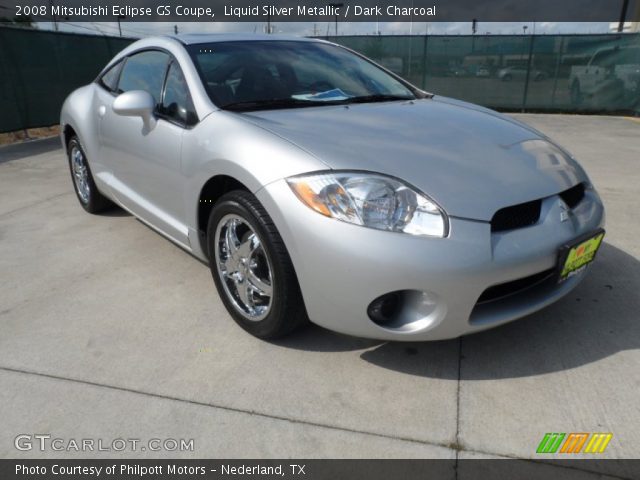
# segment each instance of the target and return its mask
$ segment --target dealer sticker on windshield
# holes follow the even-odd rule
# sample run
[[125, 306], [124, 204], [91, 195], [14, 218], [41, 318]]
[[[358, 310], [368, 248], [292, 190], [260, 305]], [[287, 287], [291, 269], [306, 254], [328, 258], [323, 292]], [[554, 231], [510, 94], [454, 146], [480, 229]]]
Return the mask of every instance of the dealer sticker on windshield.
[[587, 265], [593, 261], [605, 235], [604, 230], [600, 230], [586, 239], [583, 239], [574, 245], [565, 247], [561, 253], [560, 260], [561, 270], [560, 268], [559, 282], [563, 281], [583, 270]]

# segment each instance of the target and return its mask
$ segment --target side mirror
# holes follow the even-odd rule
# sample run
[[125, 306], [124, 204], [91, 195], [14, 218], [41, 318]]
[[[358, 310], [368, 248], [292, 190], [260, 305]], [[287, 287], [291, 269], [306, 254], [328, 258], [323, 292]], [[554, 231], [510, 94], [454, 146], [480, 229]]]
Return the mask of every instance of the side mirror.
[[114, 112], [119, 115], [126, 116], [141, 116], [146, 126], [149, 126], [153, 117], [153, 112], [155, 108], [155, 102], [152, 96], [148, 92], [141, 90], [133, 90], [120, 94], [114, 101], [112, 107]]

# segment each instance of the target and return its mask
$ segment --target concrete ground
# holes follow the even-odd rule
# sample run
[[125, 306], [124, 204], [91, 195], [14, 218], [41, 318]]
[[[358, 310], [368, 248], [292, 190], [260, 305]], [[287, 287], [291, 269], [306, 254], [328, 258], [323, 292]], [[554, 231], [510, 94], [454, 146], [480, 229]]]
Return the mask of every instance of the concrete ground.
[[[605, 201], [608, 215], [606, 242], [586, 281], [569, 296], [546, 310], [498, 329], [452, 341], [414, 344], [387, 343], [347, 337], [314, 326], [289, 339], [269, 343], [252, 338], [233, 323], [216, 294], [208, 267], [119, 209], [97, 217], [86, 214], [76, 201], [64, 156], [55, 141], [0, 148], [0, 457], [237, 457], [456, 458], [501, 457], [537, 458], [535, 451], [545, 432], [613, 432], [613, 438], [602, 458], [640, 458], [640, 140], [640, 122], [629, 118], [547, 115], [516, 115], [564, 145], [582, 161]], [[101, 438], [108, 445], [113, 439], [194, 438], [194, 452], [90, 452], [18, 451], [13, 447], [16, 435], [43, 433], [64, 439]]]

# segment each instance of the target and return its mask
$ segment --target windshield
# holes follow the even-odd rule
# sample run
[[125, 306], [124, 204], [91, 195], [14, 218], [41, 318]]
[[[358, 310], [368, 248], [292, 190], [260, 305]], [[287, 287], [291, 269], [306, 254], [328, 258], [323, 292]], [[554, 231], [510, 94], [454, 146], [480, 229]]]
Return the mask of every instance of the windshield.
[[230, 109], [245, 110], [265, 108], [293, 108], [334, 103], [342, 103], [415, 99], [415, 95], [407, 86], [370, 62], [342, 48], [324, 43], [293, 41], [238, 41], [193, 45], [188, 48], [210, 97], [217, 106]]

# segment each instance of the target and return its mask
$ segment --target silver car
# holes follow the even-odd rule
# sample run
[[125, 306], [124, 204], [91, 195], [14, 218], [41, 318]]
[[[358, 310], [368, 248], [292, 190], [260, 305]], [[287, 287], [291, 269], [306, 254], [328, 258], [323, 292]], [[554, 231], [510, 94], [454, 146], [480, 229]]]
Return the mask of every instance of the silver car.
[[324, 41], [277, 36], [186, 35], [138, 40], [117, 55], [91, 84], [78, 89], [67, 98], [61, 113], [62, 137], [79, 203], [91, 214], [117, 204], [193, 255], [209, 263], [218, 292], [230, 314], [241, 327], [261, 339], [281, 336], [310, 321], [329, 329], [361, 337], [414, 341], [451, 338], [499, 325], [539, 310], [564, 296], [580, 283], [603, 238], [604, 208], [586, 173], [570, 154], [537, 131], [510, 118], [478, 106], [427, 93], [354, 52]]

